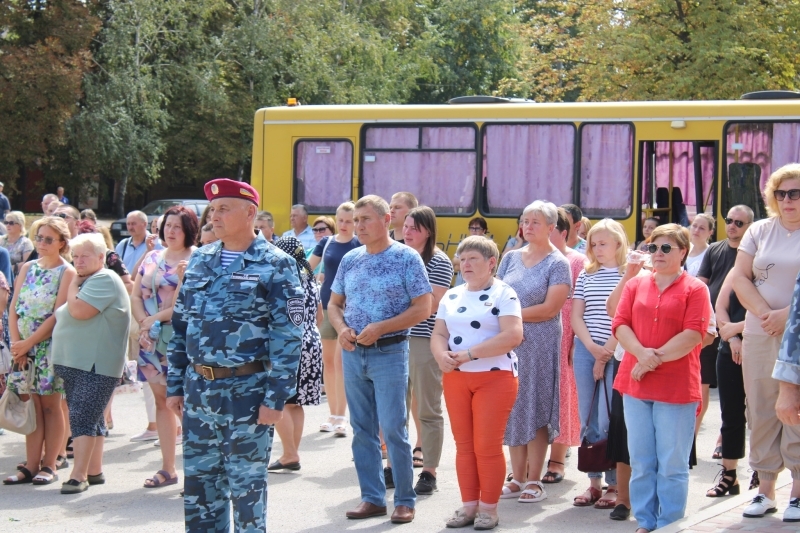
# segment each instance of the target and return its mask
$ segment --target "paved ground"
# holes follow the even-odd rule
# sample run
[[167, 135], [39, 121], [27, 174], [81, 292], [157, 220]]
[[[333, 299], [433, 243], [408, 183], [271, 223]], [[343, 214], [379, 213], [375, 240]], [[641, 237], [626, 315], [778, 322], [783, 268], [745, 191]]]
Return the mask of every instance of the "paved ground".
[[[175, 533], [183, 532], [182, 500], [177, 486], [160, 489], [142, 489], [143, 480], [160, 468], [160, 453], [151, 443], [131, 443], [128, 439], [145, 426], [144, 403], [140, 393], [116, 395], [114, 403], [115, 428], [107, 442], [105, 473], [109, 481], [75, 497], [59, 494], [60, 482], [49, 486], [0, 486], [0, 532], [31, 533], [51, 532], [84, 533], [115, 531], [125, 529]], [[439, 493], [418, 499], [416, 520], [411, 525], [393, 526], [384, 517], [361, 521], [348, 521], [344, 516], [345, 511], [357, 504], [359, 495], [350, 449], [350, 438], [339, 438], [315, 431], [327, 415], [327, 405], [307, 409], [306, 435], [301, 449], [303, 469], [297, 473], [270, 476], [269, 525], [272, 532], [386, 531], [401, 527], [403, 531], [437, 532], [445, 530], [444, 521], [460, 503], [454, 468], [454, 448], [448, 427], [439, 479]], [[587, 485], [585, 476], [575, 469], [576, 457], [569, 458], [566, 480], [560, 484], [548, 486], [549, 499], [537, 504], [521, 504], [513, 500], [502, 501], [500, 507], [501, 524], [499, 530], [556, 531], [560, 533], [605, 531], [635, 531], [634, 522], [612, 522], [605, 511], [572, 507], [571, 502]], [[737, 499], [710, 499], [703, 496], [720, 468], [710, 458], [718, 429], [718, 405], [715, 394], [698, 444], [700, 465], [692, 470], [687, 522], [672, 531], [711, 531], [758, 528], [762, 531], [800, 531], [773, 518], [761, 520], [738, 520], [739, 510], [728, 510], [742, 503], [747, 496]], [[7, 433], [0, 437], [0, 474], [11, 474], [24, 453], [24, 438]], [[750, 477], [745, 466], [738, 470], [744, 483]], [[68, 471], [61, 471], [61, 481], [68, 479]], [[788, 496], [782, 495], [780, 506], [785, 507]], [[280, 445], [276, 438], [276, 454], [280, 453]], [[695, 523], [706, 518], [716, 521]]]

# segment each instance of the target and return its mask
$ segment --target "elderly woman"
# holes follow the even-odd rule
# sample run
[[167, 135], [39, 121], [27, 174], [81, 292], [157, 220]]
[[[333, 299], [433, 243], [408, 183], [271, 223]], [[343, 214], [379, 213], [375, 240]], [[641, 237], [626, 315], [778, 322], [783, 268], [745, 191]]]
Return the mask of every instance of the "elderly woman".
[[28, 259], [34, 249], [33, 243], [25, 234], [25, 217], [23, 213], [19, 211], [11, 211], [6, 213], [4, 222], [8, 231], [6, 235], [0, 237], [0, 245], [8, 251], [10, 256], [12, 271], [14, 275], [19, 274], [19, 269]]
[[322, 309], [317, 286], [310, 266], [306, 260], [303, 245], [293, 236], [280, 238], [275, 245], [295, 260], [297, 264], [299, 278], [304, 290], [304, 304], [303, 333], [300, 360], [297, 371], [296, 394], [286, 401], [283, 417], [275, 425], [281, 441], [283, 452], [279, 458], [268, 466], [268, 471], [301, 470], [299, 448], [303, 432], [304, 420], [304, 406], [320, 405], [322, 368], [321, 343], [318, 327], [322, 320]]
[[752, 469], [757, 472], [760, 480], [759, 493], [744, 511], [744, 516], [755, 517], [776, 511], [775, 481], [779, 472], [785, 467], [791, 469], [793, 481], [790, 505], [784, 513], [784, 520], [800, 521], [800, 426], [785, 425], [777, 418], [775, 406], [779, 390], [779, 383], [771, 377], [787, 319], [795, 278], [800, 270], [800, 171], [800, 164], [789, 164], [775, 171], [765, 185], [764, 196], [770, 217], [753, 223], [747, 230], [741, 242], [735, 265], [731, 275], [734, 289], [739, 300], [746, 310], [742, 348], [742, 369], [747, 402], [747, 420], [751, 430], [749, 463]]
[[560, 360], [562, 333], [561, 312], [571, 289], [570, 264], [562, 253], [548, 239], [557, 224], [558, 208], [550, 202], [536, 201], [525, 208], [521, 218], [522, 235], [528, 246], [508, 252], [498, 268], [498, 277], [512, 287], [519, 297], [524, 328], [524, 340], [517, 350], [519, 358], [519, 392], [505, 431], [504, 444], [510, 446], [512, 479], [503, 491], [503, 498], [518, 498], [520, 503], [532, 503], [544, 500], [546, 495], [541, 479], [548, 445], [559, 435], [560, 421]]
[[127, 337], [130, 320], [130, 303], [127, 291], [120, 277], [105, 267], [107, 249], [102, 235], [95, 233], [80, 234], [70, 241], [77, 276], [73, 277], [68, 287], [67, 303], [55, 311], [56, 323], [54, 330], [52, 358], [56, 373], [63, 381], [67, 399], [75, 460], [69, 480], [62, 484], [61, 494], [72, 494], [85, 491], [91, 485], [104, 483], [103, 466], [103, 446], [107, 430], [103, 413], [121, 377], [127, 351]]
[[520, 303], [514, 290], [507, 284], [493, 277], [499, 255], [496, 243], [481, 236], [471, 236], [462, 241], [457, 250], [465, 283], [447, 291], [440, 302], [430, 343], [432, 352], [443, 374], [443, 389], [452, 431], [456, 445], [456, 469], [463, 505], [446, 524], [449, 528], [464, 527], [474, 523], [475, 529], [491, 530], [498, 524], [497, 505], [502, 488], [505, 469], [502, 435], [517, 394], [517, 358], [514, 350], [523, 339], [523, 330]]
[[615, 387], [623, 397], [631, 469], [630, 496], [633, 513], [638, 523], [637, 533], [646, 533], [681, 519], [684, 515], [688, 494], [690, 453], [694, 436], [695, 416], [701, 397], [699, 352], [711, 315], [710, 297], [706, 285], [683, 270], [690, 243], [689, 231], [676, 224], [667, 224], [654, 229], [647, 249], [652, 256], [653, 274], [632, 278], [624, 287], [612, 325], [612, 332], [624, 349], [624, 355], [615, 380]]
[[63, 219], [48, 216], [38, 220], [32, 226], [39, 258], [24, 264], [16, 278], [14, 294], [9, 315], [9, 330], [11, 341], [11, 354], [19, 368], [34, 366], [30, 375], [26, 369], [9, 374], [8, 387], [26, 400], [28, 395], [32, 396], [36, 410], [37, 429], [26, 437], [27, 462], [18, 468], [19, 472], [3, 481], [8, 485], [23, 483], [48, 484], [57, 480], [55, 464], [63, 459], [57, 456], [62, 447], [66, 429], [61, 401], [64, 390], [61, 378], [56, 376], [51, 357], [51, 336], [55, 322], [54, 311], [66, 301], [68, 287], [75, 273], [70, 265], [69, 230]]

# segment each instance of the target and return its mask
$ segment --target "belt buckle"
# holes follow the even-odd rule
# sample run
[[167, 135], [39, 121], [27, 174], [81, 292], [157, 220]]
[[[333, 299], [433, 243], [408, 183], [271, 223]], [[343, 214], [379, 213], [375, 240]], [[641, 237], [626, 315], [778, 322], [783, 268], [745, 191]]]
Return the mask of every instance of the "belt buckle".
[[204, 366], [204, 364], [201, 368], [202, 373], [203, 377], [207, 380], [211, 380], [212, 381], [216, 379], [214, 373], [214, 368], [209, 366]]

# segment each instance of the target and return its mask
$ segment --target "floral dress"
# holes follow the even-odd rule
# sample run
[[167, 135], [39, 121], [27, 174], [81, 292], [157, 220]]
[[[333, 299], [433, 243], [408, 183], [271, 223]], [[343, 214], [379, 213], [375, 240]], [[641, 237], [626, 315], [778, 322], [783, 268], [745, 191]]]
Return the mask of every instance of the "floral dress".
[[[163, 250], [153, 250], [146, 255], [138, 272], [141, 277], [140, 289], [146, 315], [151, 316], [163, 310], [171, 307], [179, 281], [176, 266], [170, 266], [163, 259]], [[138, 373], [140, 381], [152, 381], [166, 385], [167, 362], [166, 355], [156, 351], [151, 355], [144, 351], [140, 345], [138, 363]], [[152, 292], [155, 285], [156, 293]]]
[[[10, 347], [10, 339], [8, 331], [8, 314], [6, 310], [2, 314], [2, 340], [9, 349]], [[8, 292], [9, 296], [8, 301], [11, 302], [11, 290], [4, 274], [0, 271], [0, 290], [4, 290]], [[6, 375], [1, 373], [0, 374], [0, 396], [4, 393], [6, 386]]]
[[8, 243], [8, 235], [0, 236], [0, 246], [4, 247], [9, 253], [13, 274], [16, 275], [19, 271], [20, 267], [24, 262], [23, 260], [26, 254], [33, 252], [34, 248], [33, 243], [25, 236], [20, 236], [16, 242], [12, 243]]
[[[28, 270], [24, 281], [21, 285], [16, 307], [18, 329], [22, 340], [29, 338], [54, 312], [57, 297], [62, 275], [67, 264], [51, 269], [44, 269], [34, 260]], [[26, 383], [28, 371], [19, 371], [9, 374], [8, 387], [20, 394], [34, 393], [39, 395], [64, 394], [63, 381], [55, 375], [54, 367], [51, 361], [51, 338], [34, 345], [29, 354], [29, 359], [33, 359], [34, 370], [32, 383]]]

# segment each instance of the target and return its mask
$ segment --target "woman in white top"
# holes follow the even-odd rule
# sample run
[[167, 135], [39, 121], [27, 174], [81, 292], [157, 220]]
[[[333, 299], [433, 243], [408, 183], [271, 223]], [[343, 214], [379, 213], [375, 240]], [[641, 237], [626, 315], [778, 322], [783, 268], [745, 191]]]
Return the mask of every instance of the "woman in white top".
[[691, 247], [685, 263], [685, 268], [689, 274], [696, 277], [701, 264], [709, 245], [709, 241], [713, 233], [715, 226], [714, 218], [710, 215], [705, 213], [700, 213], [695, 216], [690, 228], [691, 242]]
[[452, 431], [456, 444], [456, 468], [463, 505], [447, 523], [448, 527], [463, 527], [474, 523], [476, 529], [491, 529], [498, 524], [497, 507], [505, 473], [505, 460], [503, 452], [503, 433], [516, 397], [517, 389], [517, 360], [513, 349], [522, 342], [523, 334], [520, 302], [514, 290], [507, 284], [493, 277], [500, 254], [494, 242], [481, 236], [470, 236], [462, 241], [457, 250], [465, 283], [447, 291], [440, 302], [431, 341], [431, 350], [443, 374], [443, 389]]
[[747, 402], [748, 424], [751, 430], [749, 463], [752, 469], [757, 472], [760, 482], [759, 492], [752, 504], [745, 509], [744, 516], [759, 516], [776, 511], [775, 484], [778, 473], [786, 467], [792, 471], [793, 483], [790, 506], [784, 512], [784, 519], [800, 520], [800, 508], [796, 499], [800, 494], [800, 426], [784, 425], [777, 417], [775, 408], [780, 382], [771, 378], [788, 315], [795, 279], [800, 268], [800, 164], [789, 164], [775, 171], [766, 183], [764, 195], [770, 217], [753, 223], [747, 230], [739, 247], [735, 265], [730, 274], [737, 297], [746, 309], [742, 348], [742, 369]]

